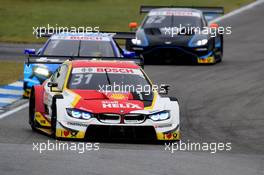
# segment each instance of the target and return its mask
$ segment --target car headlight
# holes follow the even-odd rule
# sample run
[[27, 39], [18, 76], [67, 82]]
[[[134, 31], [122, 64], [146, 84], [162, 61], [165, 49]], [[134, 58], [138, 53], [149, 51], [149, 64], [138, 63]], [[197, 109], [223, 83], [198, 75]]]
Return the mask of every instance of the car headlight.
[[34, 73], [48, 77], [49, 75], [50, 74], [48, 69], [42, 67], [38, 67], [34, 69]]
[[149, 115], [149, 118], [154, 121], [159, 121], [166, 120], [170, 118], [170, 114], [169, 111], [165, 111], [161, 112]]
[[66, 110], [68, 115], [74, 118], [88, 120], [92, 118], [92, 114], [88, 112], [84, 111], [83, 111], [76, 109], [67, 108]]
[[208, 40], [206, 39], [201, 39], [203, 40], [198, 40], [196, 43], [197, 46], [202, 46], [207, 44], [208, 42]]

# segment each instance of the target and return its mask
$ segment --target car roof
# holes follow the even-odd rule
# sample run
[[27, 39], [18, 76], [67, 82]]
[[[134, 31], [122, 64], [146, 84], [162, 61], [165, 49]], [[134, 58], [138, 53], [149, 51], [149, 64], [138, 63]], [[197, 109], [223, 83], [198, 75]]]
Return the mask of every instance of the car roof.
[[121, 68], [126, 68], [137, 69], [141, 67], [137, 65], [137, 64], [132, 61], [114, 61], [96, 60], [73, 60], [72, 62], [71, 60], [72, 66], [73, 68], [82, 67], [104, 67]]
[[63, 32], [65, 33], [60, 33], [52, 35], [50, 39], [66, 40], [85, 40], [104, 41], [111, 41], [113, 36], [113, 34], [109, 33], [102, 33], [98, 32], [92, 33], [93, 32], [88, 33], [84, 32], [83, 33], [79, 32]]

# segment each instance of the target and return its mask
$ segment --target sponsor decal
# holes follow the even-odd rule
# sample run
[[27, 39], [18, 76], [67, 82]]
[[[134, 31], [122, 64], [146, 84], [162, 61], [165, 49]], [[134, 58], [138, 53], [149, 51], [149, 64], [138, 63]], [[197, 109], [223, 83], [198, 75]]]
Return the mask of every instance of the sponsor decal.
[[75, 138], [77, 136], [78, 132], [79, 131], [75, 131], [63, 130], [62, 132], [61, 130], [61, 135], [62, 137], [71, 138]]
[[84, 127], [88, 127], [90, 125], [87, 124], [74, 122], [67, 122], [67, 125], [77, 126]]
[[78, 131], [72, 131], [70, 132], [72, 136], [72, 137], [76, 137], [76, 136], [78, 133]]
[[148, 16], [189, 16], [196, 17], [200, 17], [200, 14], [195, 12], [180, 11], [176, 11], [170, 10], [168, 11], [156, 11], [150, 12]]
[[63, 130], [63, 135], [67, 137], [70, 133], [69, 131], [65, 130], [64, 132]]
[[128, 100], [128, 95], [120, 93], [113, 93], [108, 95], [107, 95], [109, 99], [118, 100]]
[[155, 128], [160, 128], [171, 127], [173, 125], [171, 124], [165, 124], [163, 125], [154, 125]]
[[116, 73], [128, 73], [129, 75], [129, 73], [133, 74], [134, 73], [133, 69], [123, 68], [96, 68], [96, 72], [101, 72]]
[[177, 132], [174, 132], [170, 133], [163, 133], [163, 139], [166, 140], [173, 140], [178, 138], [178, 133]]
[[110, 101], [111, 102], [107, 101], [102, 101], [102, 108], [116, 108], [131, 109], [143, 109], [137, 104], [126, 102]]
[[35, 115], [35, 119], [41, 126], [45, 126], [50, 127], [51, 126], [49, 121], [39, 112], [36, 112]]
[[44, 120], [40, 120], [41, 125], [42, 124], [46, 124], [46, 121]]
[[85, 73], [86, 73], [89, 72], [87, 73], [92, 72], [90, 73], [94, 72], [94, 69], [92, 68], [82, 68], [82, 70], [81, 71]]
[[160, 140], [180, 140], [180, 132], [178, 131], [175, 131], [171, 132], [158, 132], [157, 135], [157, 139]]
[[215, 59], [214, 61], [214, 57], [209, 57], [205, 59], [199, 58], [198, 59], [198, 63], [214, 63]]
[[157, 139], [160, 140], [180, 140], [180, 136], [179, 125], [177, 125], [174, 129], [164, 132], [158, 132], [157, 135]]
[[187, 16], [200, 17], [200, 14], [199, 13], [191, 12], [183, 12], [185, 11], [179, 12], [180, 11], [176, 12], [178, 11], [167, 11], [166, 14], [168, 16]]
[[67, 40], [79, 40], [94, 41], [109, 41], [111, 40], [107, 37], [97, 36], [53, 36], [52, 39]]
[[70, 36], [69, 39], [74, 40], [88, 40], [97, 41], [101, 41], [104, 39], [102, 37], [94, 36], [96, 37], [88, 36]]
[[121, 74], [134, 74], [138, 75], [143, 76], [142, 72], [138, 69], [122, 68], [117, 68], [105, 67], [107, 68], [103, 67], [96, 67], [90, 68], [84, 67], [82, 68], [75, 68], [73, 69], [72, 74], [89, 73], [103, 73], [108, 72], [106, 73]]

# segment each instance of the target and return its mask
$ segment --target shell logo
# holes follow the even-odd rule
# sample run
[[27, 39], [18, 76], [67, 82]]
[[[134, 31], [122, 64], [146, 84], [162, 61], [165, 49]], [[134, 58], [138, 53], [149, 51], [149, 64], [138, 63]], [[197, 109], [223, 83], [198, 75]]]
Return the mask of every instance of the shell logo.
[[124, 94], [112, 94], [108, 97], [111, 99], [119, 100], [123, 100], [127, 98], [128, 97]]

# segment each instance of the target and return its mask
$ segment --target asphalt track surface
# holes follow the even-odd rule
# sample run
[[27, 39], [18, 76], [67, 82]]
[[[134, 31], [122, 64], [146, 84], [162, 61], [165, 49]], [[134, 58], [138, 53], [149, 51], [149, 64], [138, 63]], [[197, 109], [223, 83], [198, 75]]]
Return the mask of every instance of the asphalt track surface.
[[43, 45], [41, 44], [22, 44], [4, 43], [0, 43], [0, 60], [9, 61], [16, 61], [23, 62], [25, 58], [24, 54], [24, 49], [27, 48], [35, 48], [36, 50], [40, 48]]
[[264, 22], [264, 3], [254, 8], [224, 20], [222, 24], [226, 26], [232, 25], [232, 35], [225, 37], [225, 47], [224, 62], [213, 66], [181, 66], [177, 65], [165, 66], [146, 66], [145, 70], [156, 83], [171, 83], [170, 95], [178, 97], [181, 107], [182, 138], [186, 142], [232, 142], [232, 150], [228, 152], [220, 152], [213, 154], [208, 152], [182, 151], [171, 153], [165, 150], [164, 145], [123, 143], [114, 142], [110, 143], [100, 143], [100, 150], [87, 152], [82, 154], [72, 151], [65, 152], [59, 151], [47, 151], [43, 153], [32, 151], [33, 143], [47, 142], [50, 138], [31, 131], [27, 122], [28, 108], [0, 120], [0, 175], [11, 174], [77, 174], [98, 175], [105, 174], [122, 175], [137, 174], [152, 175], [156, 174], [181, 175], [264, 175], [264, 50], [263, 46], [264, 40], [263, 34]]

